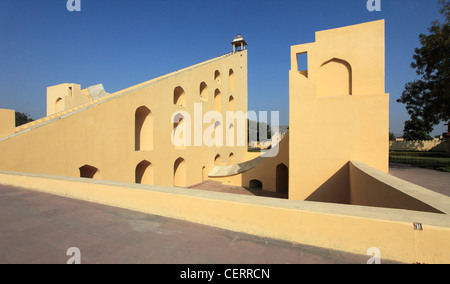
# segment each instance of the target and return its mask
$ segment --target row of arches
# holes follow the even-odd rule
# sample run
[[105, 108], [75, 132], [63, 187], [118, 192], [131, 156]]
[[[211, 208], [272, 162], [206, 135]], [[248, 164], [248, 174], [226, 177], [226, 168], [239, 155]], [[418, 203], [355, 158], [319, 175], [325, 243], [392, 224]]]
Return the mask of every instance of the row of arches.
[[[210, 147], [220, 147], [224, 146], [233, 147], [237, 145], [246, 145], [243, 141], [242, 135], [235, 135], [235, 126], [234, 122], [228, 123], [226, 126], [221, 119], [214, 120], [216, 116], [205, 116], [205, 118], [209, 118], [211, 125], [204, 130], [202, 123], [202, 135], [201, 137], [203, 145]], [[175, 114], [172, 119], [173, 122], [172, 141], [174, 149], [184, 149], [188, 146], [192, 146], [192, 131], [191, 127], [192, 123], [190, 116], [186, 116], [181, 112]], [[241, 130], [243, 127], [241, 122], [241, 126], [238, 126], [237, 129]]]
[[[276, 170], [276, 192], [281, 193], [286, 193], [288, 192], [289, 182], [289, 176], [288, 167], [284, 164], [282, 163], [277, 165]], [[251, 189], [258, 190], [262, 190], [263, 188], [263, 183], [259, 180], [257, 179], [253, 179], [249, 181], [248, 188]]]
[[[142, 160], [136, 167], [135, 170], [135, 183], [151, 185], [154, 184], [154, 180], [153, 167], [152, 163], [146, 160]], [[176, 186], [183, 187], [187, 186], [186, 177], [187, 177], [186, 168], [186, 164], [185, 160], [181, 156], [174, 162], [173, 175], [173, 185]], [[101, 179], [101, 175], [99, 169], [93, 166], [89, 165], [85, 165], [79, 168], [80, 177], [84, 178], [97, 179]], [[221, 161], [221, 157], [218, 153], [215, 157], [214, 161], [216, 165], [220, 165]], [[207, 179], [206, 167], [202, 167], [202, 179], [205, 180]], [[229, 163], [234, 163], [234, 154], [230, 152], [229, 159]]]
[[[153, 164], [145, 159], [136, 166], [135, 173], [135, 183], [141, 184], [152, 185], [154, 184]], [[175, 160], [173, 168], [173, 186], [178, 187], [187, 187], [187, 174], [186, 161], [181, 156]], [[287, 193], [289, 185], [289, 176], [288, 167], [282, 163], [276, 166], [276, 192], [283, 193]], [[81, 178], [101, 179], [101, 174], [98, 168], [90, 165], [85, 165], [79, 168]], [[249, 181], [248, 188], [255, 190], [263, 190], [263, 183], [257, 179], [253, 179]], [[202, 168], [202, 181], [208, 180], [208, 173], [205, 165]], [[219, 153], [215, 158], [215, 165], [220, 165], [221, 159]], [[230, 152], [229, 159], [229, 164], [234, 164], [234, 154]]]
[[[222, 163], [222, 159], [220, 154], [217, 154], [214, 159], [214, 165], [217, 166], [223, 165]], [[234, 153], [230, 153], [228, 157], [228, 163], [229, 165], [233, 165], [234, 163]]]
[[[179, 106], [186, 106], [186, 93], [182, 87], [178, 86], [174, 90], [173, 101], [174, 105]], [[221, 112], [222, 110], [222, 95], [220, 90], [217, 87], [214, 92], [214, 110]], [[203, 81], [200, 85], [200, 98], [204, 101], [209, 101], [209, 93], [207, 84]], [[228, 99], [229, 106], [227, 111], [234, 111], [235, 109], [234, 98], [231, 94]]]
[[[228, 74], [228, 88], [232, 91], [236, 90], [235, 89], [235, 75], [233, 69], [229, 69]], [[214, 74], [214, 81], [219, 84], [222, 84], [222, 78], [221, 74], [217, 69]]]
[[[137, 165], [135, 171], [135, 182], [141, 184], [149, 184], [149, 185], [153, 184], [153, 168], [152, 164], [148, 161], [144, 160]], [[100, 170], [96, 167], [89, 165], [85, 165], [79, 168], [80, 178], [98, 179], [102, 179], [101, 175]]]
[[[178, 106], [186, 106], [186, 93], [181, 86], [177, 86], [174, 90], [173, 103]], [[208, 86], [205, 82], [201, 82], [199, 89], [199, 95], [202, 100], [207, 101], [209, 100], [209, 95]], [[235, 77], [233, 69], [229, 69], [228, 80], [228, 87], [231, 91], [235, 91], [235, 81], [234, 77]], [[216, 105], [220, 98], [221, 98], [220, 94], [220, 90], [216, 88], [214, 92], [214, 100], [215, 110], [218, 110]], [[222, 84], [222, 77], [220, 72], [217, 69], [214, 74], [214, 81], [219, 84]], [[231, 95], [230, 100], [233, 100], [233, 107], [234, 109], [234, 99]], [[235, 110], [231, 109], [229, 110]]]

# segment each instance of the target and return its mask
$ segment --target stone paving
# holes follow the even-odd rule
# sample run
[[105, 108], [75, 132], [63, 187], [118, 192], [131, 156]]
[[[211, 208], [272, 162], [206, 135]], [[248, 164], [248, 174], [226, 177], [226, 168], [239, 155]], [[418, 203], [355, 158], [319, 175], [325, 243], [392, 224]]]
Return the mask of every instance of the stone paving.
[[390, 163], [390, 174], [396, 177], [410, 182], [424, 187], [444, 195], [450, 196], [450, 173], [438, 171], [430, 169], [414, 167], [409, 165], [402, 164], [396, 163]]
[[[67, 250], [72, 247], [80, 248], [81, 255], [81, 263], [138, 263], [161, 264], [249, 264], [310, 263], [314, 264], [365, 263], [370, 258], [363, 253], [358, 255], [243, 234], [188, 222], [91, 203], [8, 186], [0, 185], [0, 263], [47, 263], [64, 264], [72, 256], [67, 256]], [[390, 174], [397, 177], [420, 185], [450, 197], [450, 174], [398, 164], [391, 164]], [[260, 190], [226, 186], [212, 182], [192, 186], [197, 189], [280, 198], [286, 198], [285, 194], [268, 193]]]
[[253, 236], [168, 218], [136, 212], [47, 194], [13, 187], [0, 185], [0, 264], [14, 263], [65, 264], [71, 256], [66, 255], [68, 248], [75, 247], [80, 248], [82, 264], [110, 263], [189, 264], [294, 264], [310, 263], [315, 264], [366, 263], [369, 257], [365, 255], [358, 255]]

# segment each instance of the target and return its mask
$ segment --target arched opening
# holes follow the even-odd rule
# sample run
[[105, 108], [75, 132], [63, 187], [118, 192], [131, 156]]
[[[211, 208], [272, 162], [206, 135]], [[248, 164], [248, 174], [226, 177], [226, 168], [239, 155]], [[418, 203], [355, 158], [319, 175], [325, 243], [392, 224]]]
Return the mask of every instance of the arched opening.
[[229, 165], [234, 165], [234, 153], [230, 153], [229, 158]]
[[288, 168], [287, 166], [283, 164], [279, 164], [276, 168], [276, 192], [284, 193], [288, 192], [289, 180], [289, 175]]
[[62, 102], [62, 98], [58, 98], [55, 102], [55, 113], [56, 113], [60, 112], [64, 110], [64, 107]]
[[99, 170], [95, 167], [89, 165], [85, 165], [79, 168], [81, 178], [99, 179], [101, 178]]
[[174, 93], [174, 98], [173, 103], [178, 106], [186, 106], [186, 95], [184, 89], [179, 86], [175, 88]]
[[217, 154], [214, 159], [215, 166], [217, 166], [221, 165], [221, 158], [220, 154]]
[[318, 96], [321, 97], [339, 96], [346, 95], [352, 95], [352, 71], [351, 67], [349, 63], [340, 59], [334, 58], [321, 65], [319, 69], [318, 80]]
[[214, 76], [214, 80], [219, 84], [221, 84], [222, 79], [221, 76], [220, 72], [217, 70], [216, 69]]
[[235, 139], [234, 123], [230, 123], [229, 127], [228, 125], [227, 136], [227, 144], [226, 146], [230, 147], [234, 147], [235, 145], [234, 141]]
[[214, 99], [214, 110], [220, 112], [221, 112], [221, 104], [222, 106], [221, 97], [221, 93], [219, 89], [217, 89], [215, 90]]
[[208, 178], [208, 174], [205, 166], [203, 166], [202, 169], [202, 181], [206, 181]]
[[175, 149], [184, 149], [187, 147], [185, 146], [190, 146], [191, 135], [190, 124], [191, 124], [190, 120], [189, 115], [185, 116], [184, 114], [180, 112], [181, 113], [176, 113], [172, 119], [173, 123], [172, 139], [172, 143]]
[[153, 150], [153, 122], [152, 113], [146, 106], [141, 106], [136, 110], [135, 115], [135, 151], [149, 151]]
[[233, 91], [235, 90], [234, 73], [234, 72], [231, 68], [229, 71], [229, 88], [232, 92]]
[[185, 187], [187, 186], [186, 175], [186, 169], [185, 160], [181, 157], [177, 159], [174, 164], [174, 186], [179, 187]]
[[229, 111], [234, 111], [235, 109], [234, 98], [235, 97], [231, 96], [229, 98]]
[[205, 82], [202, 82], [200, 85], [200, 95], [201, 99], [206, 100], [204, 101], [208, 101], [208, 88]]
[[216, 147], [220, 147], [223, 146], [223, 131], [222, 124], [218, 121], [216, 121], [214, 125], [214, 137], [215, 145]]
[[262, 190], [263, 186], [262, 182], [256, 179], [249, 181], [249, 189], [253, 189]]
[[152, 185], [153, 183], [153, 168], [152, 164], [148, 161], [144, 160], [137, 165], [135, 172], [135, 182], [139, 184], [143, 184]]

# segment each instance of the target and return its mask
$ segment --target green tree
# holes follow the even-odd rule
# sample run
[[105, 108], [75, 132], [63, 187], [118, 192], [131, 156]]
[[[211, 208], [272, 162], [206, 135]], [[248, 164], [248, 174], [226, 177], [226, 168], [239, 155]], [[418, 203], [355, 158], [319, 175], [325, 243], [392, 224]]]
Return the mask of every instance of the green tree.
[[[411, 118], [409, 122], [408, 129], [415, 126], [420, 127], [417, 131], [420, 132], [430, 129], [441, 122], [446, 122], [450, 120], [450, 1], [446, 0], [438, 0], [442, 7], [440, 11], [446, 21], [443, 24], [436, 20], [428, 30], [429, 35], [421, 34], [419, 36], [421, 47], [416, 49], [411, 66], [421, 78], [412, 82], [407, 83], [401, 97], [397, 102], [406, 104], [406, 108]], [[424, 122], [417, 122], [422, 119]]]
[[416, 118], [412, 118], [412, 119], [405, 122], [404, 132], [403, 136], [405, 140], [411, 141], [418, 140], [430, 140], [434, 139], [428, 134], [434, 129], [430, 127], [424, 120]]
[[396, 141], [396, 137], [394, 133], [391, 131], [389, 133], [389, 141]]
[[19, 126], [33, 121], [35, 120], [31, 118], [29, 114], [24, 113], [20, 112], [15, 112], [15, 122], [17, 128]]
[[[252, 128], [255, 132], [256, 130], [256, 141], [264, 141], [271, 138], [271, 126], [263, 122], [258, 122], [251, 120], [247, 119], [248, 141], [249, 143], [250, 141], [250, 131], [252, 131]], [[260, 139], [260, 129], [263, 129], [266, 128], [266, 136], [268, 137], [261, 137]]]

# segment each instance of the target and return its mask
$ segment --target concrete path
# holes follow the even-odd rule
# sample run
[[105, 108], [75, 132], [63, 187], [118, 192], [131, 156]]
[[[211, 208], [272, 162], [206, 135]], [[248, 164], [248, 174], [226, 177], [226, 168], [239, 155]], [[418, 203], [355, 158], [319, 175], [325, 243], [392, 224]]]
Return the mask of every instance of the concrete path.
[[75, 247], [80, 248], [82, 264], [98, 263], [222, 264], [332, 263], [366, 263], [369, 257], [365, 255], [357, 255], [285, 242], [238, 233], [178, 220], [140, 213], [18, 188], [0, 185], [0, 263], [46, 263], [65, 264], [71, 256], [66, 255], [68, 248]]
[[[0, 185], [0, 263], [66, 263], [71, 256], [67, 256], [67, 250], [73, 246], [81, 250], [81, 263], [137, 263], [228, 264], [326, 263], [366, 263], [369, 257], [364, 255], [356, 255], [248, 235], [163, 217], [136, 212], [27, 190]], [[397, 177], [420, 185], [450, 197], [450, 173], [446, 173], [399, 164], [391, 164], [390, 174]], [[250, 191], [246, 194], [255, 194]]]
[[214, 181], [204, 181], [204, 182], [188, 187], [190, 188], [209, 191], [221, 192], [234, 194], [238, 194], [256, 196], [268, 197], [284, 199], [288, 199], [288, 193], [280, 193], [276, 192], [264, 191], [261, 189], [251, 189], [239, 186], [235, 186], [225, 185], [220, 182]]
[[397, 163], [390, 163], [390, 174], [396, 177], [410, 182], [424, 187], [444, 195], [450, 196], [450, 173], [442, 172], [430, 169], [420, 168], [415, 167], [408, 165]]

